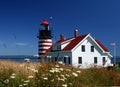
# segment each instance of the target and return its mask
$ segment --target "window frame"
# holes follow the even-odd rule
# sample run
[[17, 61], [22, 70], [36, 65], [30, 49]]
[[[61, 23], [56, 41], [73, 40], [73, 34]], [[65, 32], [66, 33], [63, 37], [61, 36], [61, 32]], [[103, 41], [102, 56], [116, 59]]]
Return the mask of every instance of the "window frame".
[[85, 52], [85, 45], [81, 45], [81, 51], [84, 52]]
[[82, 64], [82, 57], [78, 57], [78, 64]]
[[91, 46], [91, 52], [94, 52], [94, 46]]
[[64, 57], [64, 58], [64, 62], [66, 65], [67, 61], [66, 57]]
[[94, 57], [94, 64], [97, 64], [98, 62], [98, 58], [96, 57]]
[[105, 65], [106, 59], [106, 57], [102, 57], [102, 61], [103, 65]]
[[68, 57], [68, 64], [71, 64], [71, 57]]

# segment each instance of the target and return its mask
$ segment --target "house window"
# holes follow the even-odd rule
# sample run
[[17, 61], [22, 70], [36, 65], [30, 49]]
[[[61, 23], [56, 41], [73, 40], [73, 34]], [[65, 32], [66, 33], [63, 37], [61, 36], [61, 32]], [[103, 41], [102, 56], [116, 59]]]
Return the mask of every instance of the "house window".
[[103, 60], [103, 65], [105, 65], [105, 61], [106, 63], [105, 58], [104, 56], [102, 60]]
[[72, 58], [68, 57], [68, 64], [71, 64], [71, 59]]
[[97, 64], [97, 57], [94, 57], [94, 63]]
[[94, 52], [94, 46], [91, 46], [91, 52]]
[[56, 56], [55, 58], [55, 62], [58, 60]]
[[78, 57], [78, 64], [82, 64], [82, 57]]
[[85, 45], [82, 45], [81, 51], [84, 52], [85, 52]]
[[67, 57], [64, 57], [64, 61], [65, 65], [67, 61], [66, 58]]
[[57, 50], [61, 50], [61, 45], [58, 45], [57, 48]]
[[50, 57], [49, 59], [48, 57], [48, 62], [52, 62]]

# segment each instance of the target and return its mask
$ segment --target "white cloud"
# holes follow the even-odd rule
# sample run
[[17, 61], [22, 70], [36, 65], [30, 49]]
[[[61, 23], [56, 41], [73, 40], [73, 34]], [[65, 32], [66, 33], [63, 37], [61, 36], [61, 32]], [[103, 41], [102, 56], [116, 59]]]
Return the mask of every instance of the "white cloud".
[[19, 42], [17, 43], [16, 44], [16, 45], [21, 46], [27, 46], [29, 44], [25, 43]]

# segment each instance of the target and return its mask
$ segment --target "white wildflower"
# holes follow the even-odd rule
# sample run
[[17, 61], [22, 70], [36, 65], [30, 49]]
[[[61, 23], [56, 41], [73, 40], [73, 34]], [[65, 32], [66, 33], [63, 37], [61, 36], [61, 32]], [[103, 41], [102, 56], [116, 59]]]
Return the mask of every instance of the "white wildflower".
[[52, 68], [54, 74], [54, 72], [59, 72], [61, 71], [57, 68]]
[[16, 77], [14, 76], [10, 76], [11, 79], [14, 79]]
[[28, 76], [28, 79], [31, 79], [35, 77], [31, 75], [32, 76]]
[[67, 77], [70, 77], [70, 75], [66, 74]]
[[54, 79], [52, 79], [51, 82], [54, 82]]
[[81, 73], [81, 71], [76, 71], [77, 73]]
[[61, 78], [62, 76], [64, 79], [65, 76], [61, 74]]
[[57, 63], [55, 66], [55, 67], [59, 68], [60, 67]]
[[42, 78], [45, 80], [48, 80], [48, 78], [46, 77]]
[[27, 86], [29, 84], [24, 84], [22, 85]]
[[28, 83], [30, 82], [30, 80], [26, 80], [23, 82]]
[[63, 84], [62, 87], [67, 87], [67, 84]]
[[26, 65], [24, 64], [20, 64], [20, 67], [24, 67]]
[[42, 67], [41, 63], [40, 65], [39, 63], [39, 67]]
[[19, 87], [22, 87], [24, 85], [19, 85]]
[[34, 70], [35, 73], [38, 73], [38, 70]]
[[60, 80], [59, 76], [58, 79], [59, 80]]
[[108, 65], [112, 67], [114, 66], [111, 62], [111, 64]]
[[59, 78], [58, 76], [58, 80], [61, 81], [65, 81], [65, 79], [63, 78]]
[[31, 68], [31, 71], [34, 71], [36, 69]]
[[29, 63], [31, 61], [29, 60], [31, 59], [27, 58], [23, 60], [25, 60], [25, 62]]
[[30, 68], [32, 67], [27, 67], [28, 70], [32, 69]]
[[63, 64], [63, 62], [61, 61], [57, 62], [60, 64]]
[[9, 83], [9, 79], [7, 79], [3, 81], [6, 85], [7, 84]]
[[65, 81], [65, 79], [60, 79], [61, 81]]
[[72, 85], [72, 83], [69, 83], [69, 85]]
[[72, 70], [69, 69], [67, 69], [65, 70], [70, 72]]
[[14, 73], [13, 72], [12, 76], [16, 76], [18, 74]]
[[54, 73], [54, 70], [50, 70], [49, 72]]
[[65, 70], [63, 68], [59, 68], [60, 72], [61, 71]]
[[31, 69], [31, 71], [35, 72], [33, 73], [38, 73], [38, 70], [34, 69]]
[[72, 75], [76, 77], [78, 77], [78, 74], [73, 72]]

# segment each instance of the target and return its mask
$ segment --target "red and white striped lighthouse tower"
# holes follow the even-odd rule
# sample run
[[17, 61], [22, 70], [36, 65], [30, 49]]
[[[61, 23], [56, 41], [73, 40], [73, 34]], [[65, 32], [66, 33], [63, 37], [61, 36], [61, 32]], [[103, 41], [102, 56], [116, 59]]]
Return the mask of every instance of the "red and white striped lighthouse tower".
[[46, 56], [46, 52], [52, 45], [52, 41], [51, 30], [49, 28], [49, 24], [46, 20], [45, 18], [42, 23], [39, 25], [44, 26], [42, 27], [44, 28], [39, 30], [38, 40], [39, 38], [38, 47], [38, 54], [41, 61], [42, 57], [44, 59]]

